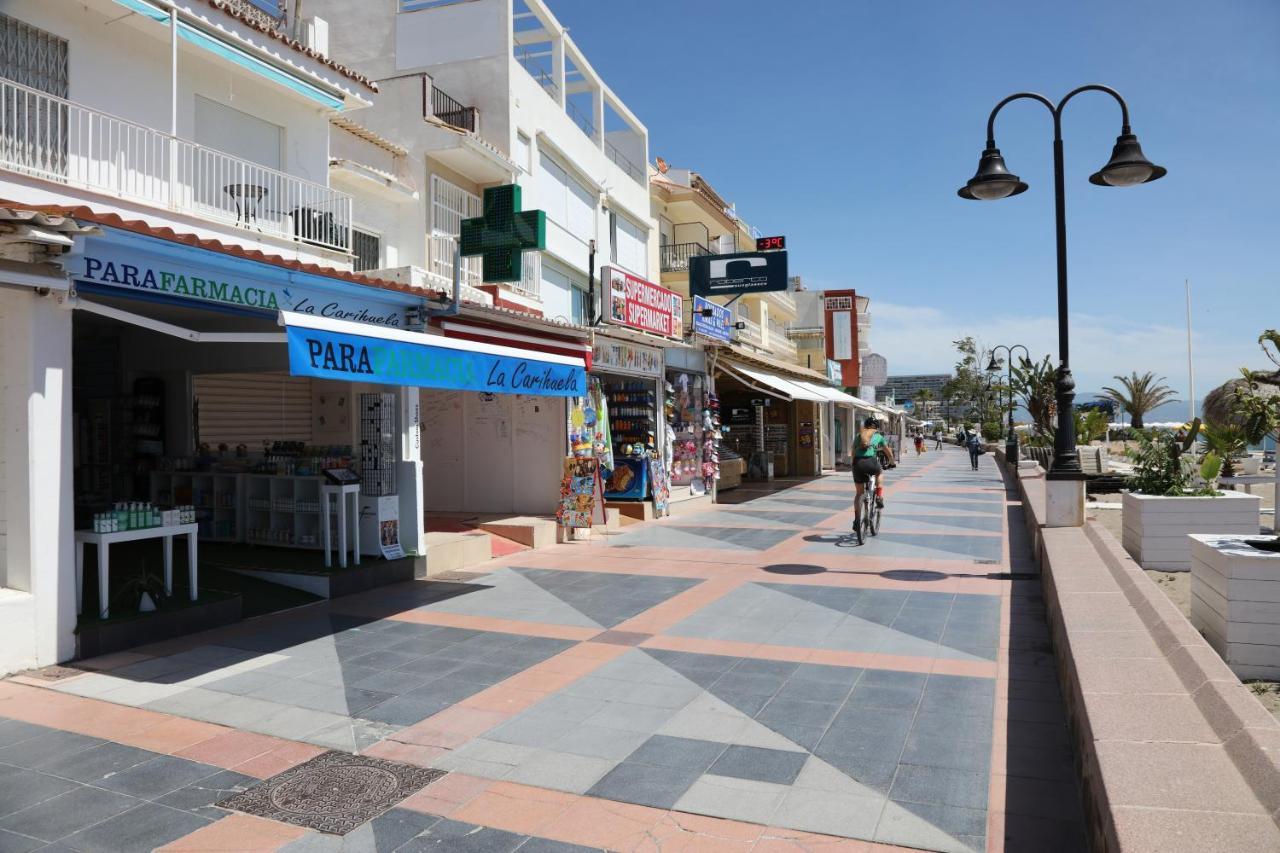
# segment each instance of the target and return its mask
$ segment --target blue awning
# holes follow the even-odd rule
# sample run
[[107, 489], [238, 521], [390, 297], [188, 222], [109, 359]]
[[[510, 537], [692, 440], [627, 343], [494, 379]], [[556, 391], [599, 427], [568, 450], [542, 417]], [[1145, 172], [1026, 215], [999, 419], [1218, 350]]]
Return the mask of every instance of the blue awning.
[[280, 323], [286, 327], [291, 375], [402, 386], [557, 397], [585, 396], [587, 389], [584, 359], [514, 348], [290, 312], [280, 311]]

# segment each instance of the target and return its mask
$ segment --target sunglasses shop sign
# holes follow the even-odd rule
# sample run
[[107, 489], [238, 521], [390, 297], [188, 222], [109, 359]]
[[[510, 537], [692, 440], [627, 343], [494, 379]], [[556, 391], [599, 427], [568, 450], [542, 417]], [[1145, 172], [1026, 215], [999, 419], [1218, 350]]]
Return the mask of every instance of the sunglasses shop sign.
[[603, 267], [602, 278], [608, 283], [609, 319], [616, 324], [670, 338], [683, 338], [683, 300], [679, 294], [613, 267]]

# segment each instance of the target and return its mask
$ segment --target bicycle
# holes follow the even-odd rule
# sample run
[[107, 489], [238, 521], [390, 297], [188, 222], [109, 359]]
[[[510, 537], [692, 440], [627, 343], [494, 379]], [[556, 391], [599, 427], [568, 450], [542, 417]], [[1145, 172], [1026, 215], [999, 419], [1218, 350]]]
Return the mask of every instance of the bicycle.
[[859, 546], [864, 545], [867, 536], [876, 536], [879, 529], [882, 511], [875, 499], [875, 493], [879, 477], [873, 474], [863, 488], [861, 511], [855, 520], [854, 531]]

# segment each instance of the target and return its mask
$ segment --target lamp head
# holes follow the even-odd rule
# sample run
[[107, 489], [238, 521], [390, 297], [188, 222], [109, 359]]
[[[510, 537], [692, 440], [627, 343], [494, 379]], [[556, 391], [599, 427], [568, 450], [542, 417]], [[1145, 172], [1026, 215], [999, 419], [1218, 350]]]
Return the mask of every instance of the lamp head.
[[1089, 178], [1090, 183], [1101, 186], [1124, 187], [1132, 186], [1156, 180], [1164, 176], [1167, 170], [1150, 162], [1143, 153], [1135, 134], [1125, 132], [1118, 136], [1109, 162], [1096, 173]]
[[997, 359], [994, 353], [993, 353], [986, 368], [986, 371], [992, 373], [1000, 371], [1000, 363]]
[[973, 200], [997, 200], [1024, 192], [1028, 186], [1015, 175], [1009, 173], [999, 149], [989, 145], [982, 153], [976, 173], [957, 194], [962, 198]]

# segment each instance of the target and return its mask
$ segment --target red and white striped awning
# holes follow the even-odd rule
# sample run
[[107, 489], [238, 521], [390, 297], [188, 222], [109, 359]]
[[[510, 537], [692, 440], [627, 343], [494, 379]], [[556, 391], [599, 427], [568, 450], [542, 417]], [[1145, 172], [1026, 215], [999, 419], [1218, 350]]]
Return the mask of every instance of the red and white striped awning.
[[457, 318], [451, 318], [440, 321], [440, 328], [445, 337], [526, 350], [538, 353], [546, 353], [582, 359], [585, 368], [590, 370], [592, 362], [592, 349], [589, 341], [546, 334], [527, 329], [516, 330], [510, 326], [505, 327]]

